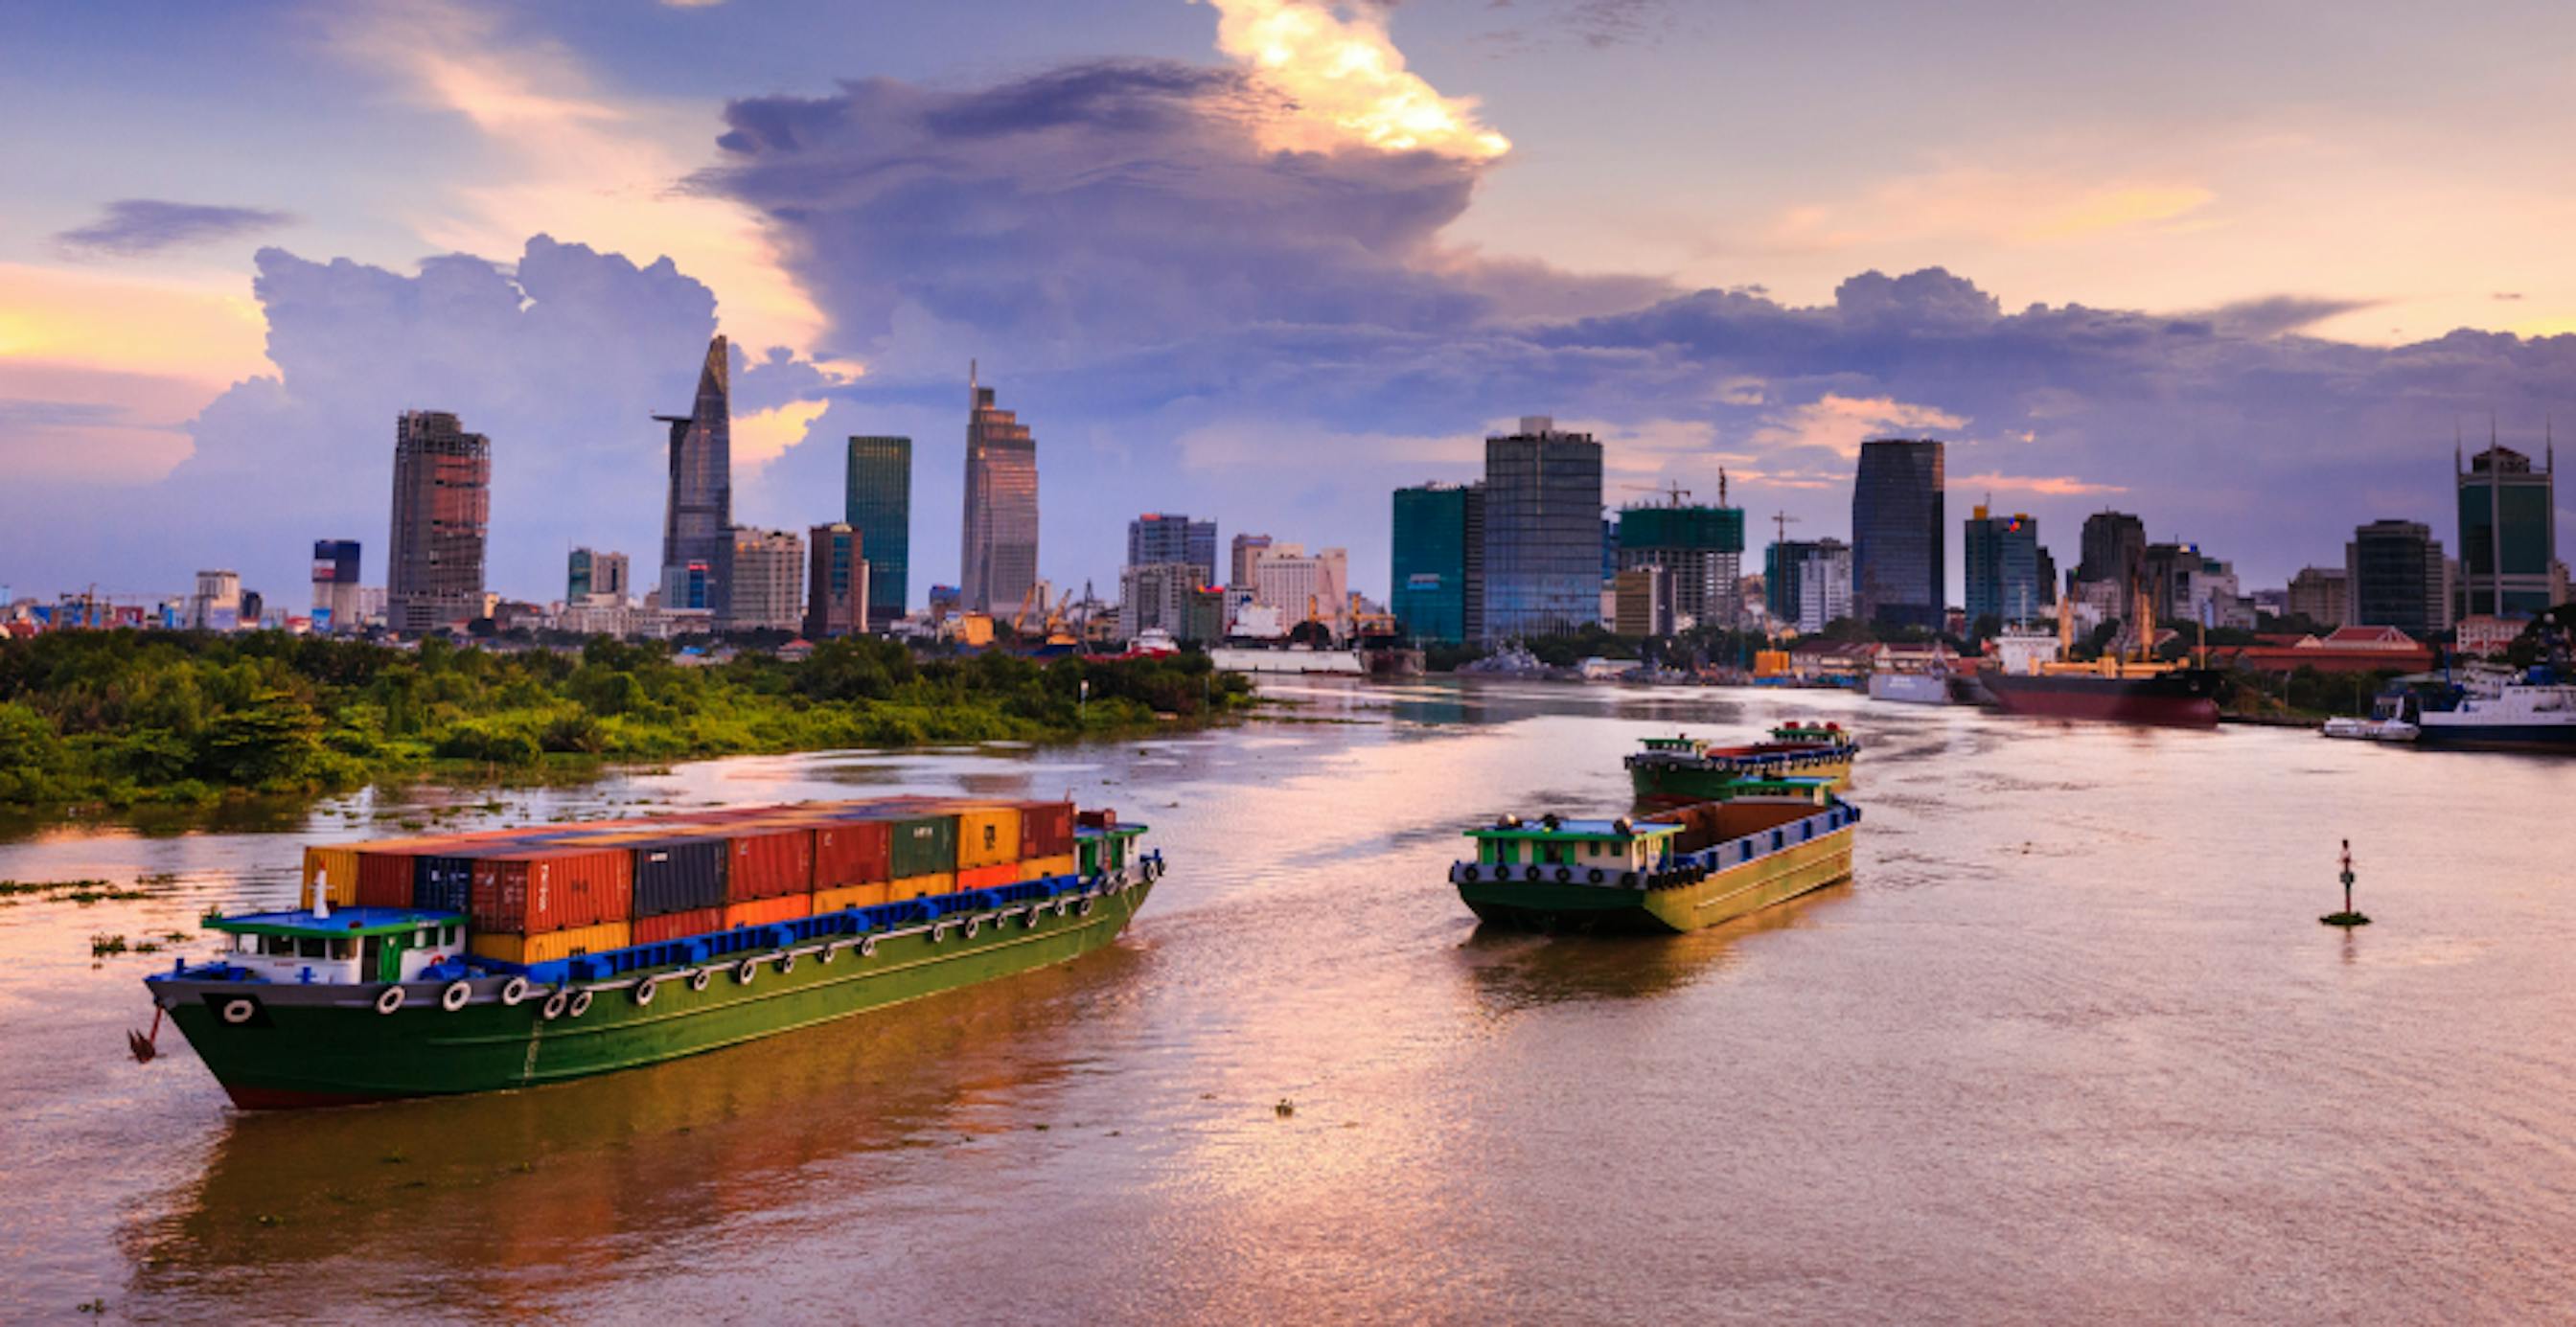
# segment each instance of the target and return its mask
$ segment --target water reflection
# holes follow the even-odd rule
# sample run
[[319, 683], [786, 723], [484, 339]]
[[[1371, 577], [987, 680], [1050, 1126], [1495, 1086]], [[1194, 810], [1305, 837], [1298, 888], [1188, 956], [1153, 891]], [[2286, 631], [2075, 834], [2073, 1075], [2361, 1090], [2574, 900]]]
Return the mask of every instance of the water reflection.
[[1496, 1014], [1576, 1001], [1624, 1001], [1650, 999], [1696, 985], [1734, 962], [1743, 941], [1760, 934], [1815, 926], [1850, 894], [1850, 884], [1839, 884], [1717, 926], [1677, 935], [1625, 935], [1547, 936], [1480, 924], [1454, 951], [1480, 1004]]

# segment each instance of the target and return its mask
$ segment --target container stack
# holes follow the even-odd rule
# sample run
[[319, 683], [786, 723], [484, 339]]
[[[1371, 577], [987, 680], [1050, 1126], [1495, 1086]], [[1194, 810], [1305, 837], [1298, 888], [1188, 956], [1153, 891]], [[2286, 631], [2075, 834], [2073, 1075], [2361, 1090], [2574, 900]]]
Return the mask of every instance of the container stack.
[[[468, 919], [468, 949], [485, 960], [524, 966], [626, 947], [1042, 878], [1095, 874], [1101, 866], [1077, 838], [1077, 814], [1071, 802], [968, 798], [904, 798], [877, 801], [722, 809], [640, 819], [512, 828], [307, 848], [301, 903], [310, 904], [316, 884], [333, 906], [399, 907], [464, 914]], [[1082, 824], [1100, 824], [1103, 813], [1081, 813]]]

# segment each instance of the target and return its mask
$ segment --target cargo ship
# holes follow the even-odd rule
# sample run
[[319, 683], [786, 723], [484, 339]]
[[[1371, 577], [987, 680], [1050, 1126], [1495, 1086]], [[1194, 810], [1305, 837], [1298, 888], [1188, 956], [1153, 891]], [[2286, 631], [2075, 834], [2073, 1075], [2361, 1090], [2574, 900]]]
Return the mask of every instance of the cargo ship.
[[1645, 805], [1680, 805], [1722, 798], [1747, 779], [1814, 778], [1836, 787], [1847, 786], [1860, 743], [1834, 723], [1793, 722], [1772, 728], [1766, 742], [1738, 745], [1720, 745], [1680, 734], [1670, 738], [1643, 738], [1644, 749], [1625, 758], [1636, 798]]
[[2576, 754], [2576, 683], [2557, 667], [2540, 665], [2518, 674], [2476, 673], [2450, 688], [2446, 696], [2415, 711], [2418, 742], [2425, 746]]
[[1767, 780], [1727, 798], [1638, 817], [1571, 819], [1548, 815], [1531, 822], [1512, 814], [1465, 833], [1476, 844], [1474, 859], [1452, 863], [1449, 874], [1464, 903], [1486, 924], [1541, 931], [1664, 933], [1696, 931], [1849, 879], [1859, 808], [1841, 801], [1824, 779]]
[[174, 1023], [239, 1108], [325, 1106], [534, 1086], [681, 1058], [1074, 958], [1112, 943], [1143, 903], [1164, 862], [1140, 843], [1147, 827], [1066, 803], [917, 798], [765, 807], [308, 848], [300, 907], [204, 920], [229, 948], [145, 979], [157, 1015]]
[[[2204, 666], [2156, 661], [2145, 657], [2146, 643], [2156, 639], [2152, 602], [2142, 591], [2135, 597], [2142, 610], [2136, 658], [2110, 653], [2092, 662], [2036, 662], [2031, 672], [1991, 671], [1980, 679], [2002, 712], [2027, 716], [2095, 720], [2160, 726], [2213, 727], [2219, 723], [2219, 708], [2231, 685], [2227, 673]], [[2073, 638], [2072, 597], [2063, 598], [2059, 605], [2060, 653], [2071, 652]]]

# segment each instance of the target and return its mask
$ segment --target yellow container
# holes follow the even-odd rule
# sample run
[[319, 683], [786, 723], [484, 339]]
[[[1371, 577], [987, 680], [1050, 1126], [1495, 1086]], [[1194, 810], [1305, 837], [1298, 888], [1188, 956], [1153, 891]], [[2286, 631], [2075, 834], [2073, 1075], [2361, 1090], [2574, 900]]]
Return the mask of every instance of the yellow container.
[[887, 901], [904, 901], [922, 897], [952, 893], [956, 891], [956, 877], [954, 873], [933, 873], [894, 880], [886, 886], [889, 892]]
[[326, 901], [333, 907], [353, 907], [357, 905], [358, 873], [357, 847], [349, 845], [307, 848], [303, 859], [302, 886], [294, 906], [311, 907], [316, 878], [324, 880]]
[[957, 819], [957, 867], [961, 871], [1015, 862], [1020, 856], [1020, 813], [1017, 808], [961, 803], [954, 808]]
[[1058, 856], [1026, 859], [1021, 864], [1020, 880], [1024, 882], [1053, 877], [1073, 876], [1079, 871], [1076, 857], [1072, 853]]
[[884, 881], [816, 891], [812, 896], [812, 914], [818, 916], [853, 908], [876, 906], [890, 901], [890, 885]]
[[626, 947], [631, 943], [631, 925], [626, 922], [612, 922], [527, 936], [476, 932], [469, 936], [469, 951], [478, 956], [521, 965], [530, 965]]

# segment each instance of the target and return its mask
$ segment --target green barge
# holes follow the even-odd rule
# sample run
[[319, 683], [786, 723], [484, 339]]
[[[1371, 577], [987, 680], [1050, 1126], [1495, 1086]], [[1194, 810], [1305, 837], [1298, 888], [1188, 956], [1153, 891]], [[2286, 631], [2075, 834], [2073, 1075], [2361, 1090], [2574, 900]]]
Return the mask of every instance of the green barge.
[[704, 933], [524, 966], [479, 956], [465, 948], [469, 918], [454, 912], [386, 907], [314, 908], [207, 919], [234, 947], [206, 964], [181, 963], [146, 980], [155, 1006], [176, 1025], [237, 1106], [247, 1109], [336, 1105], [536, 1086], [694, 1055], [1074, 959], [1113, 943], [1141, 907], [1165, 868], [1159, 853], [1140, 851], [1141, 824], [1086, 830], [1082, 863], [1097, 869]]
[[1642, 748], [1625, 759], [1637, 801], [1650, 806], [1682, 805], [1735, 796], [1745, 782], [1772, 779], [1822, 779], [1837, 788], [1847, 787], [1860, 746], [1858, 738], [1832, 723], [1791, 723], [1773, 727], [1766, 742], [1724, 746], [1684, 734], [1643, 739]]
[[1509, 816], [1465, 833], [1476, 845], [1476, 858], [1452, 864], [1449, 878], [1480, 921], [1517, 930], [1682, 933], [1712, 926], [1846, 880], [1851, 876], [1853, 838], [1861, 810], [1836, 798], [1825, 780], [1772, 780], [1732, 789], [1729, 799], [1688, 806], [1653, 816], [1604, 820]]

